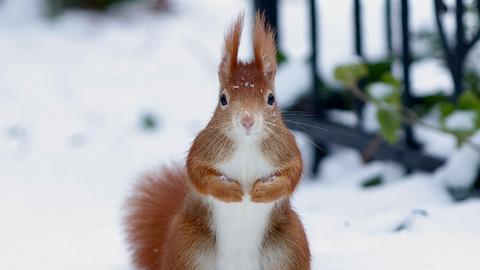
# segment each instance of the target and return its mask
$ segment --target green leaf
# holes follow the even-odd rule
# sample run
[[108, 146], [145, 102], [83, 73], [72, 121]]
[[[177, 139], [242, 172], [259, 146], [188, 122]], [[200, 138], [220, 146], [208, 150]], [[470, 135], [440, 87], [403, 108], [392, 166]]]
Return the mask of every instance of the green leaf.
[[456, 139], [457, 147], [459, 147], [463, 145], [473, 134], [473, 131], [466, 131], [454, 130], [450, 130], [451, 133], [453, 133]]
[[[426, 115], [432, 111], [432, 108], [436, 110], [440, 108], [440, 106], [444, 106], [438, 104], [445, 103], [450, 104], [449, 99], [445, 94], [441, 94], [436, 93], [438, 94], [429, 95], [421, 97], [417, 97], [418, 102], [415, 106], [414, 108], [419, 116], [421, 117]], [[449, 113], [447, 110], [445, 113]]]
[[480, 129], [480, 111], [477, 111], [475, 119], [475, 125], [476, 129]]
[[368, 70], [366, 66], [366, 65], [360, 63], [356, 63], [354, 64], [342, 65], [335, 68], [334, 75], [335, 79], [341, 82], [346, 86], [351, 86], [357, 84], [358, 81], [364, 78], [368, 75]]
[[467, 68], [467, 70], [465, 70], [464, 81], [465, 79], [465, 87], [474, 91], [477, 90], [477, 93], [480, 93], [480, 92], [478, 92], [480, 88], [480, 74], [473, 68]]
[[380, 132], [384, 139], [390, 143], [395, 143], [398, 138], [398, 132], [401, 127], [401, 123], [400, 112], [397, 110], [389, 110], [379, 109], [377, 112], [377, 119], [380, 125]]
[[455, 107], [452, 103], [444, 101], [445, 102], [439, 102], [438, 104], [438, 108], [439, 108], [441, 120], [444, 121], [451, 113], [455, 111]]
[[402, 106], [401, 97], [401, 91], [398, 89], [394, 89], [394, 90], [390, 96], [385, 97], [384, 101], [389, 104], [396, 106], [397, 108]]
[[480, 97], [476, 95], [473, 91], [466, 91], [459, 97], [458, 102], [458, 107], [463, 110], [471, 110], [480, 111]]
[[385, 83], [389, 84], [398, 89], [400, 89], [401, 85], [401, 82], [397, 79], [395, 78], [391, 72], [386, 72], [381, 76], [380, 81], [381, 81]]
[[283, 51], [279, 50], [277, 52], [277, 63], [279, 66], [287, 62], [288, 60], [287, 56], [286, 55]]
[[368, 75], [366, 79], [368, 83], [382, 81], [383, 76], [387, 73], [390, 73], [392, 62], [390, 61], [378, 61], [376, 62], [368, 62], [365, 64], [368, 71]]
[[362, 182], [361, 185], [364, 188], [370, 188], [379, 186], [383, 184], [383, 179], [379, 176], [377, 176], [370, 179], [368, 179]]

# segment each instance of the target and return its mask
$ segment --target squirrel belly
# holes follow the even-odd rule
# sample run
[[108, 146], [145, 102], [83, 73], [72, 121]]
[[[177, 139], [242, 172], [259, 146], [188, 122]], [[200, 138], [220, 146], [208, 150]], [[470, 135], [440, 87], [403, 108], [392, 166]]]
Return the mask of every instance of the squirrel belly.
[[262, 244], [268, 227], [270, 222], [270, 216], [275, 203], [256, 203], [246, 199], [241, 202], [233, 203], [226, 203], [215, 199], [211, 199], [213, 228], [215, 232], [216, 240], [216, 252], [215, 269], [236, 270], [250, 270], [271, 269], [261, 266], [269, 264], [262, 255]]
[[258, 143], [254, 141], [244, 141], [237, 145], [229, 158], [224, 162], [217, 166], [217, 170], [226, 176], [231, 179], [237, 179], [241, 184], [246, 194], [241, 202], [227, 203], [212, 197], [208, 200], [212, 209], [212, 223], [216, 238], [217, 257], [216, 264], [216, 269], [235, 270], [245, 270], [243, 269], [255, 270], [266, 269], [262, 267], [261, 254], [262, 245], [273, 208], [277, 202], [261, 203], [251, 202], [248, 192], [256, 180], [270, 175], [274, 172], [275, 168], [265, 159]]

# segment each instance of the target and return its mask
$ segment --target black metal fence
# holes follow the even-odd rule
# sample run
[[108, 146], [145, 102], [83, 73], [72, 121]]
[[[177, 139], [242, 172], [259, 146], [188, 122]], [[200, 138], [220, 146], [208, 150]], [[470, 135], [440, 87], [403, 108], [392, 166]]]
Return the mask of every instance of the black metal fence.
[[[422, 145], [418, 143], [411, 126], [403, 125], [403, 140], [395, 144], [386, 143], [378, 134], [368, 132], [362, 129], [363, 117], [362, 113], [363, 103], [357, 99], [354, 103], [354, 111], [359, 121], [358, 126], [352, 127], [331, 121], [326, 116], [326, 111], [333, 109], [345, 109], [345, 103], [342, 98], [325, 94], [321, 89], [327, 87], [317, 71], [319, 55], [317, 43], [320, 41], [317, 26], [318, 15], [316, 10], [321, 9], [322, 1], [308, 0], [309, 15], [311, 59], [310, 63], [311, 81], [311, 94], [286, 109], [287, 112], [308, 112], [315, 116], [291, 113], [284, 114], [289, 127], [306, 133], [314, 143], [315, 157], [313, 167], [313, 173], [317, 173], [319, 161], [328, 153], [328, 145], [337, 144], [360, 150], [365, 161], [374, 160], [391, 160], [402, 164], [409, 170], [421, 170], [430, 172], [445, 164], [443, 159], [429, 155], [422, 151]], [[385, 0], [384, 5], [385, 10], [383, 19], [386, 26], [386, 30], [384, 35], [387, 53], [386, 58], [399, 60], [403, 67], [402, 90], [402, 102], [404, 107], [410, 108], [421, 101], [412, 95], [410, 72], [412, 63], [410, 17], [410, 0]], [[456, 19], [455, 40], [449, 43], [445, 33], [443, 22], [441, 18], [446, 11], [446, 6], [442, 0], [429, 0], [433, 1], [435, 12], [435, 23], [443, 51], [444, 59], [454, 83], [454, 93], [449, 97], [453, 102], [457, 99], [463, 90], [463, 83], [465, 61], [469, 51], [480, 38], [480, 30], [473, 34], [470, 40], [466, 38], [466, 31], [463, 19], [465, 11], [465, 0], [456, 0], [455, 15]], [[359, 58], [365, 59], [364, 51], [363, 6], [364, 1], [358, 0], [353, 0], [353, 33], [345, 33], [353, 35], [352, 49]], [[271, 25], [276, 29], [278, 18], [278, 0], [255, 0], [255, 9], [264, 12]], [[401, 49], [399, 53], [394, 53], [392, 26], [395, 22], [401, 26]], [[480, 6], [477, 2], [476, 7], [480, 15]], [[399, 18], [399, 22], [392, 21], [394, 17]], [[399, 16], [392, 16], [397, 12]]]

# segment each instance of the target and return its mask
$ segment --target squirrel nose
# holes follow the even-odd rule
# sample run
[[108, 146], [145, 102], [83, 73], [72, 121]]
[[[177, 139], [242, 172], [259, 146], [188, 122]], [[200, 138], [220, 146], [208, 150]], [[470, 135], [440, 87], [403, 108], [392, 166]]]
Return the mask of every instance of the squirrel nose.
[[247, 131], [249, 131], [255, 122], [253, 117], [247, 114], [242, 117], [240, 122]]

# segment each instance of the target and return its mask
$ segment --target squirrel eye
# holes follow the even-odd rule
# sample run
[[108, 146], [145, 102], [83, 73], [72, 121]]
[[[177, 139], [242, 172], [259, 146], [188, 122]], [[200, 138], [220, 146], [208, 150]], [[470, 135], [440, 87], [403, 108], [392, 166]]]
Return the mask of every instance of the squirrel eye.
[[275, 96], [274, 98], [273, 94], [270, 93], [267, 100], [268, 105], [273, 105], [275, 101]]
[[226, 106], [228, 104], [226, 95], [224, 94], [223, 93], [220, 97], [220, 103], [222, 106]]

